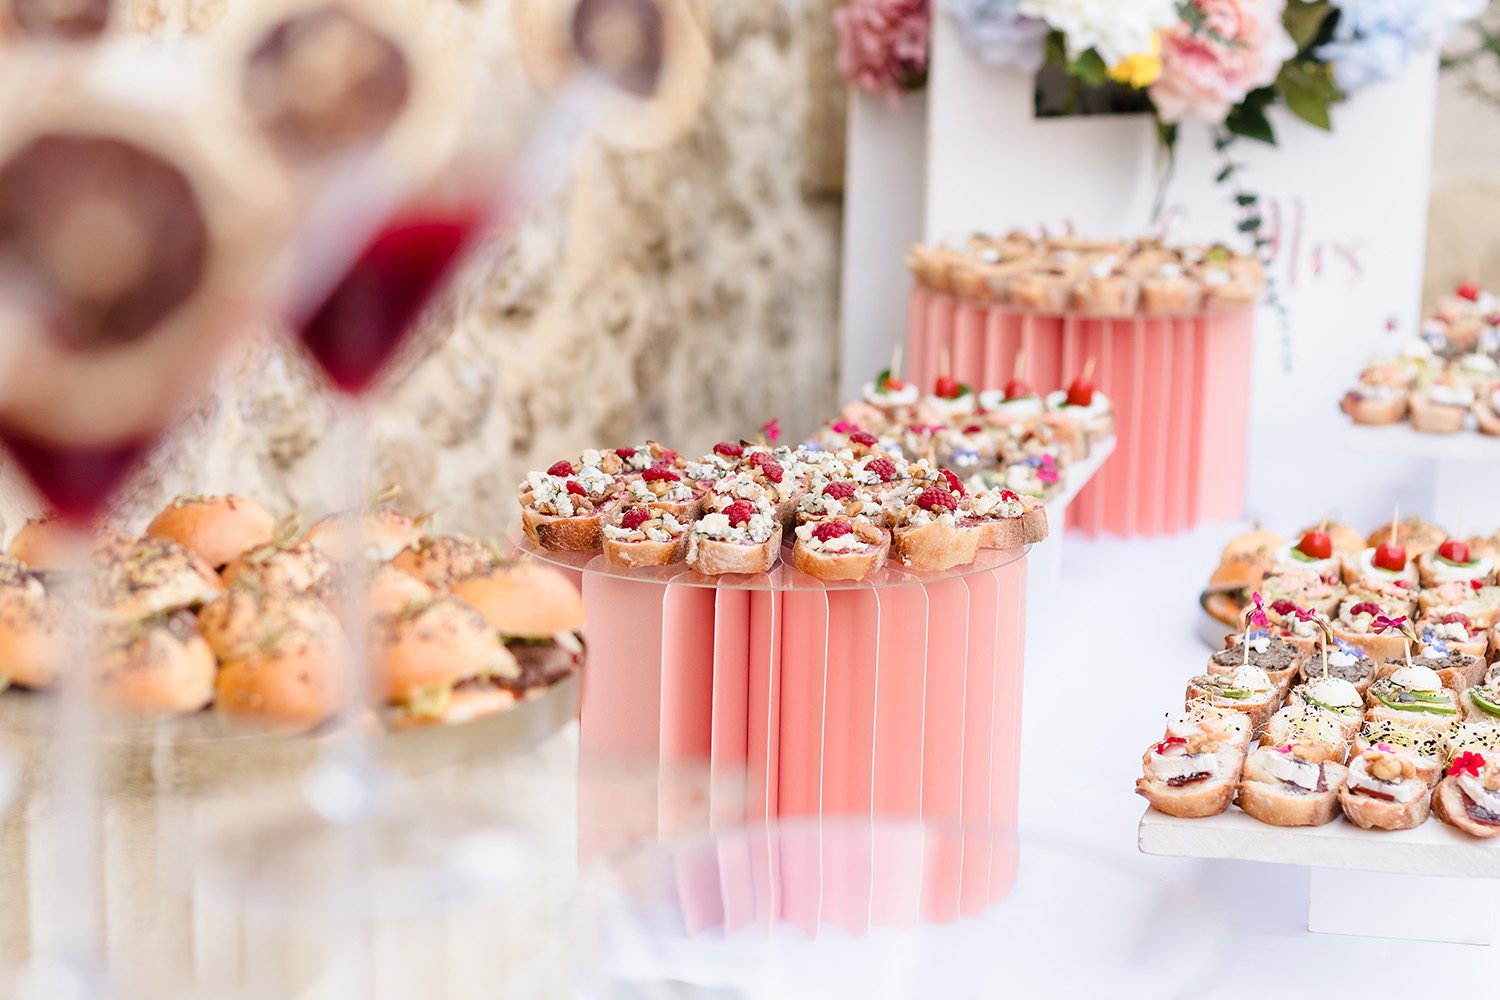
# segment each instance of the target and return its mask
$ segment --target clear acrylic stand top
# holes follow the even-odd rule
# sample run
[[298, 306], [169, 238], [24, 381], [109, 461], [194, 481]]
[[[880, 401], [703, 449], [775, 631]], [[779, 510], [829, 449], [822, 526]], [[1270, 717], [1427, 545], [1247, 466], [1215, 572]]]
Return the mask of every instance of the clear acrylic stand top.
[[509, 540], [516, 549], [540, 561], [571, 571], [649, 584], [752, 591], [830, 591], [887, 589], [900, 586], [929, 585], [980, 574], [1012, 564], [1024, 558], [1030, 549], [1030, 545], [1008, 550], [981, 549], [973, 562], [941, 571], [919, 571], [906, 568], [892, 560], [874, 574], [858, 581], [824, 581], [796, 569], [791, 562], [791, 541], [785, 541], [770, 571], [762, 574], [729, 574], [714, 576], [702, 574], [681, 563], [655, 567], [627, 567], [614, 564], [596, 551], [556, 551], [544, 549], [531, 541], [518, 526], [509, 533]]

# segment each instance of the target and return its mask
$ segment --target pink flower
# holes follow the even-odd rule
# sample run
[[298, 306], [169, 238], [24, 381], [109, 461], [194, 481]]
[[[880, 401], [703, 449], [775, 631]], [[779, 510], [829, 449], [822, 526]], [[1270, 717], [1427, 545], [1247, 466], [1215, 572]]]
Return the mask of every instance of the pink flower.
[[839, 37], [838, 66], [847, 82], [872, 94], [885, 95], [893, 108], [898, 107], [901, 92], [923, 85], [926, 77], [931, 14], [928, 0], [852, 0], [833, 14]]
[[1296, 46], [1281, 22], [1286, 0], [1190, 0], [1191, 14], [1162, 36], [1162, 76], [1148, 91], [1162, 121], [1175, 122], [1190, 118], [1217, 125], [1253, 90], [1273, 83], [1283, 63], [1296, 54]]

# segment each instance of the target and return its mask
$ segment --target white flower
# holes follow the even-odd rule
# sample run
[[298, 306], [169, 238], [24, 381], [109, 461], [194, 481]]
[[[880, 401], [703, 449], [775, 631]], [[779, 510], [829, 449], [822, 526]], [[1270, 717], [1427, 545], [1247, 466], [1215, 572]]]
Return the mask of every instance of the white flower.
[[1091, 48], [1095, 49], [1107, 66], [1113, 66], [1130, 56], [1151, 50], [1154, 32], [1177, 23], [1179, 18], [1176, 0], [1020, 0], [1017, 6], [1019, 14], [1042, 20], [1066, 36], [1070, 57], [1075, 57]]

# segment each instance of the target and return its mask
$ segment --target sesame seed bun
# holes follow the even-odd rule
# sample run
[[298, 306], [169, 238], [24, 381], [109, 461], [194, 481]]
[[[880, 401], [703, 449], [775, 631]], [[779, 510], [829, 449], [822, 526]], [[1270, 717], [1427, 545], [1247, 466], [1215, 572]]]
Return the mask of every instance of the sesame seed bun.
[[1216, 592], [1249, 589], [1259, 586], [1265, 578], [1267, 570], [1265, 565], [1248, 561], [1224, 562], [1212, 572], [1207, 590]]
[[[74, 530], [65, 523], [50, 516], [28, 521], [19, 529], [7, 548], [7, 554], [16, 559], [34, 572], [57, 572], [72, 568], [74, 539]], [[133, 544], [134, 540], [122, 534], [111, 525], [101, 524], [90, 530], [90, 550], [96, 559], [107, 559], [121, 554]]]
[[334, 560], [322, 549], [303, 541], [289, 544], [272, 544], [255, 549], [230, 562], [221, 573], [226, 584], [243, 582], [266, 590], [310, 593], [324, 600], [336, 597], [339, 590], [340, 577]]
[[250, 550], [268, 544], [275, 535], [276, 523], [270, 512], [256, 501], [237, 495], [218, 496], [189, 496], [176, 498], [154, 518], [145, 531], [146, 536], [171, 538], [195, 552], [214, 568], [222, 567]]
[[420, 540], [418, 544], [402, 551], [391, 561], [397, 568], [422, 580], [439, 591], [445, 591], [458, 581], [499, 566], [501, 560], [490, 548], [475, 540], [460, 536], [429, 536]]
[[1258, 528], [1233, 538], [1222, 550], [1220, 559], [1223, 563], [1246, 561], [1270, 563], [1276, 550], [1285, 544], [1285, 540], [1277, 533]]
[[101, 637], [96, 673], [100, 701], [106, 706], [132, 715], [175, 715], [196, 712], [210, 703], [214, 692], [216, 662], [212, 651], [198, 631], [192, 614], [180, 612], [146, 621], [108, 625]]
[[342, 561], [349, 561], [341, 555], [344, 549], [344, 535], [352, 527], [359, 531], [359, 539], [367, 560], [387, 563], [404, 550], [419, 543], [423, 537], [423, 532], [412, 517], [390, 508], [383, 507], [367, 511], [358, 525], [351, 525], [349, 514], [332, 514], [319, 521], [308, 530], [305, 540]]
[[54, 683], [65, 658], [68, 644], [59, 608], [49, 601], [43, 585], [14, 558], [0, 556], [0, 686], [11, 683], [34, 689], [47, 688]]
[[388, 564], [380, 567], [369, 577], [366, 601], [367, 612], [373, 617], [396, 615], [429, 603], [437, 596], [436, 592], [423, 581]]
[[320, 638], [330, 642], [341, 635], [338, 619], [325, 603], [312, 595], [290, 591], [266, 590], [243, 582], [230, 587], [199, 613], [199, 625], [205, 639], [218, 657], [225, 661], [252, 657], [279, 645], [282, 635], [292, 633]]
[[583, 627], [585, 613], [579, 591], [561, 570], [529, 561], [520, 561], [503, 565], [454, 584], [453, 594], [479, 610], [490, 624], [506, 637], [543, 638], [559, 632], [577, 631]]
[[201, 606], [214, 599], [223, 590], [223, 584], [210, 566], [194, 552], [174, 540], [159, 537], [140, 539], [122, 556], [110, 560], [100, 569], [97, 585], [97, 599], [102, 614], [109, 621], [130, 621], [178, 609]]
[[496, 632], [478, 611], [456, 598], [444, 597], [407, 613], [388, 617], [377, 624], [370, 648], [374, 687], [380, 699], [403, 704], [446, 690], [467, 679], [518, 672], [518, 668]]
[[274, 641], [251, 651], [249, 655], [227, 661], [219, 668], [215, 689], [215, 710], [220, 717], [238, 723], [252, 723], [258, 727], [309, 729], [335, 715], [341, 706], [343, 687], [340, 680], [341, 639], [327, 633], [313, 633], [294, 630], [281, 632]]

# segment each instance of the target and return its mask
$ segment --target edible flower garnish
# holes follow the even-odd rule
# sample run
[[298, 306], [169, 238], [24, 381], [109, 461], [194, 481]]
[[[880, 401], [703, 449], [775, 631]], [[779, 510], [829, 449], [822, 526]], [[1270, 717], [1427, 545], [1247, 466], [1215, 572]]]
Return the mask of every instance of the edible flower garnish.
[[1374, 748], [1382, 752], [1389, 753], [1395, 752], [1393, 747], [1384, 742], [1377, 742]]
[[1334, 637], [1335, 646], [1342, 652], [1350, 656], [1357, 658], [1363, 658], [1365, 651], [1338, 637]]
[[759, 430], [764, 435], [770, 444], [776, 444], [779, 440], [781, 435], [781, 431], [778, 418], [774, 417], [760, 426]]
[[862, 430], [861, 425], [845, 420], [838, 420], [832, 424], [831, 429], [834, 433], [843, 434], [851, 434]]
[[1252, 593], [1253, 608], [1248, 617], [1249, 624], [1259, 629], [1265, 629], [1269, 627], [1269, 621], [1266, 615], [1262, 595], [1258, 592]]
[[1473, 777], [1477, 777], [1481, 774], [1486, 762], [1482, 754], [1470, 751], [1459, 754], [1449, 765], [1448, 771], [1449, 775], [1461, 775], [1466, 774]]

